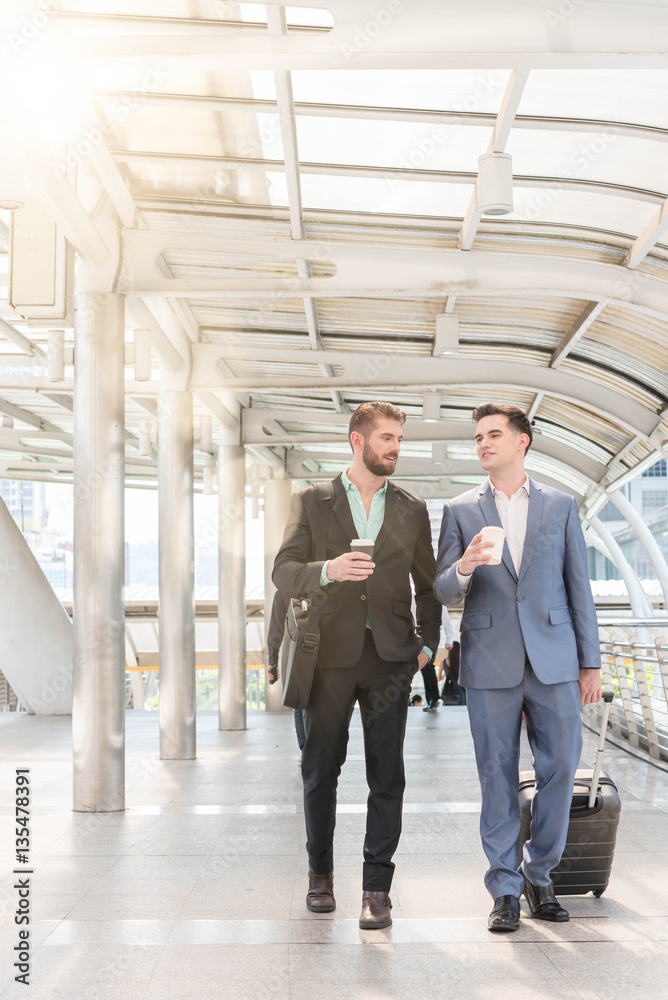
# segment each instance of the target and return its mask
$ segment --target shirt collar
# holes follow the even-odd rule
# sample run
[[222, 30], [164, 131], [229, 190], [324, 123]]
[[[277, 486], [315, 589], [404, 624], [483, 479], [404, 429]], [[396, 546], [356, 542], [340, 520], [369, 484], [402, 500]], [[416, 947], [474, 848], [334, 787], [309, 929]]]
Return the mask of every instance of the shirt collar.
[[[513, 497], [518, 495], [523, 488], [526, 492], [527, 496], [531, 495], [530, 494], [530, 480], [527, 474], [524, 482], [516, 492]], [[505, 494], [501, 491], [497, 491], [490, 479], [488, 476], [488, 482], [493, 495], [496, 499], [497, 493], [505, 497]]]
[[[354, 489], [355, 491], [359, 493], [356, 486], [350, 481], [347, 475], [347, 470], [342, 471], [342, 484], [347, 493]], [[386, 479], [382, 488], [378, 490], [375, 496], [385, 496], [387, 489], [387, 484], [388, 480]]]

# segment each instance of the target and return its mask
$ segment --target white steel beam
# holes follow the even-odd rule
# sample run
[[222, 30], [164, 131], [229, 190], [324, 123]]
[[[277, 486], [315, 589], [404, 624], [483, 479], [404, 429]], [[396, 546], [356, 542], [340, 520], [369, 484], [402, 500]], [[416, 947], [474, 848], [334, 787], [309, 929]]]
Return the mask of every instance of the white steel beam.
[[[291, 478], [312, 480], [330, 478], [335, 474], [332, 470], [333, 466], [345, 467], [351, 460], [350, 452], [323, 455], [295, 450], [287, 453], [287, 471]], [[404, 479], [415, 480], [423, 477], [440, 479], [444, 472], [440, 469], [435, 467], [429, 458], [422, 459], [401, 455], [393, 479], [400, 482]], [[479, 477], [481, 482], [485, 476], [477, 459], [460, 459], [448, 464], [446, 474], [449, 479]], [[558, 488], [565, 488], [559, 476], [560, 468], [565, 476], [571, 470], [556, 461], [552, 473], [552, 482], [562, 484]], [[589, 482], [586, 477], [576, 471], [574, 476], [585, 484]], [[542, 468], [545, 463], [541, 463], [541, 472], [536, 474], [541, 483], [546, 481]], [[527, 470], [533, 475], [532, 464], [527, 458]], [[470, 484], [460, 486], [459, 492], [472, 488]]]
[[[504, 151], [529, 75], [529, 69], [515, 69], [511, 73], [495, 124], [492, 136], [487, 147], [487, 153], [500, 152]], [[459, 245], [460, 249], [469, 251], [474, 241], [481, 218], [478, 193], [478, 184], [476, 180], [475, 188], [468, 206], [460, 234]]]
[[[283, 150], [284, 164], [288, 194], [288, 202], [293, 240], [304, 241], [305, 237], [300, 178], [300, 169], [294, 100], [290, 71], [276, 70], [274, 77]], [[316, 300], [305, 297], [303, 301], [309, 339], [313, 350], [319, 350], [323, 347], [320, 337]], [[266, 9], [269, 31], [272, 35], [283, 36], [287, 34], [285, 7], [268, 5]], [[312, 274], [310, 261], [301, 259], [298, 263], [298, 272], [301, 278], [310, 279]], [[331, 396], [337, 411], [345, 410], [345, 405], [338, 390], [333, 390]], [[324, 375], [331, 376], [335, 373], [330, 365], [322, 365], [321, 370]]]
[[[299, 165], [300, 175], [309, 175], [412, 180], [447, 184], [476, 185], [477, 173], [462, 171], [434, 170], [421, 168], [328, 163], [302, 161]], [[231, 156], [220, 157], [194, 153], [169, 153], [115, 149], [110, 152], [116, 162], [151, 164], [157, 166], [182, 168], [187, 165], [206, 169], [243, 168], [243, 170], [263, 173], [284, 172], [286, 166], [283, 160], [272, 160], [253, 157]], [[533, 190], [560, 191], [577, 191], [593, 195], [614, 196], [658, 206], [664, 204], [665, 196], [661, 191], [584, 178], [574, 178], [545, 175], [526, 175], [514, 174], [515, 187]]]
[[[497, 116], [493, 113], [479, 112], [396, 108], [362, 105], [331, 104], [312, 102], [294, 102], [296, 117], [340, 118], [441, 125], [449, 123], [494, 128]], [[613, 128], [616, 135], [632, 138], [645, 138], [653, 141], [668, 142], [668, 129], [632, 123], [622, 123], [600, 118], [573, 118], [550, 116], [516, 115], [512, 128], [595, 134], [609, 134]], [[172, 94], [148, 93], [142, 95], [142, 103], [169, 109], [186, 110], [240, 110], [257, 114], [276, 114], [277, 107], [276, 101], [241, 97], [219, 97]], [[134, 96], [131, 91], [113, 90], [89, 91], [91, 98], [112, 103], [129, 100]]]
[[135, 298], [128, 305], [128, 309], [138, 328], [151, 330], [151, 339], [154, 348], [161, 361], [165, 363], [169, 369], [175, 373], [181, 372], [186, 366], [187, 362], [175, 346], [149, 308], [141, 299]]
[[637, 238], [628, 252], [625, 263], [627, 268], [635, 269], [668, 231], [668, 199], [666, 199], [658, 212]]
[[[246, 445], [264, 444], [269, 445], [277, 444], [314, 450], [322, 446], [340, 445], [342, 449], [347, 450], [348, 418], [344, 415], [332, 414], [325, 417], [296, 411], [264, 409], [249, 409], [244, 412], [242, 442]], [[427, 423], [420, 418], [408, 417], [404, 425], [404, 446], [419, 442], [424, 445], [437, 442], [458, 446], [467, 445], [474, 452], [473, 435], [475, 429], [473, 423], [462, 420], [442, 419], [435, 423]], [[608, 464], [593, 457], [578, 448], [576, 444], [568, 444], [537, 434], [532, 447], [533, 452], [543, 454], [573, 468], [592, 481], [598, 481]], [[281, 426], [280, 419], [293, 424], [297, 421], [305, 422], [305, 428], [287, 433]], [[331, 433], [307, 430], [309, 422], [329, 426]], [[322, 451], [321, 460], [327, 460], [328, 452]]]
[[492, 364], [485, 360], [455, 357], [419, 357], [394, 354], [333, 351], [306, 353], [298, 350], [240, 347], [235, 351], [234, 357], [267, 362], [281, 362], [299, 366], [327, 362], [342, 369], [342, 373], [330, 379], [318, 380], [311, 374], [277, 377], [260, 374], [232, 380], [216, 375], [216, 360], [226, 351], [219, 345], [202, 344], [193, 346], [192, 388], [237, 388], [249, 390], [329, 388], [333, 386], [355, 390], [368, 386], [442, 387], [468, 385], [516, 386], [525, 390], [540, 391], [578, 403], [632, 432], [649, 436], [661, 422], [660, 416], [654, 411], [593, 380], [554, 369], [515, 362], [496, 361]]
[[[474, 251], [464, 254], [454, 249], [427, 249], [356, 244], [233, 237], [211, 237], [195, 234], [151, 232], [134, 230], [124, 233], [125, 268], [119, 286], [127, 295], [248, 297], [267, 292], [275, 297], [302, 295], [328, 296], [412, 297], [417, 290], [425, 297], [456, 295], [552, 296], [599, 301], [604, 299], [625, 309], [635, 310], [664, 322], [668, 319], [668, 281], [643, 273], [641, 278], [617, 265], [573, 258], [536, 256], [528, 246], [526, 253], [483, 252]], [[279, 259], [332, 262], [337, 273], [325, 278], [165, 278], [156, 273], [155, 261], [163, 251], [174, 249], [188, 249], [236, 255], [264, 256]]]
[[214, 393], [206, 390], [200, 390], [193, 393], [196, 398], [221, 425], [224, 428], [229, 431], [237, 431], [239, 428], [239, 420], [230, 411], [218, 398]]
[[137, 215], [137, 208], [117, 165], [105, 142], [101, 141], [97, 144], [92, 144], [92, 150], [90, 154], [90, 160], [118, 215], [124, 227], [132, 229], [136, 225]]
[[498, 0], [492, 5], [481, 0], [469, 0], [465, 7], [457, 0], [415, 0], [409, 5], [394, 2], [381, 9], [385, 17], [379, 22], [376, 3], [364, 0], [330, 0], [328, 6], [334, 17], [334, 27], [328, 32], [294, 33], [280, 37], [238, 29], [230, 33], [116, 33], [102, 34], [96, 24], [89, 34], [61, 35], [57, 42], [65, 60], [80, 59], [98, 66], [100, 59], [124, 59], [144, 66], [157, 59], [162, 72], [168, 72], [175, 63], [183, 71], [218, 71], [223, 64], [229, 73], [248, 70], [343, 69], [415, 69], [564, 68], [667, 68], [668, 54], [659, 43], [668, 36], [668, 11], [656, 5], [607, 2], [578, 6], [575, 16], [564, 17], [563, 30], [554, 30], [554, 0], [537, 0], [520, 6], [513, 0]]
[[541, 391], [536, 394], [532, 403], [527, 413], [527, 417], [531, 422], [533, 420], [544, 398], [545, 393]]
[[109, 263], [110, 252], [81, 202], [42, 136], [35, 129], [27, 131], [26, 169], [30, 180], [48, 212], [60, 227], [66, 238], [89, 266], [102, 269]]
[[589, 303], [564, 336], [553, 352], [550, 362], [551, 368], [557, 368], [584, 335], [589, 328], [598, 318], [607, 304], [605, 300]]
[[[18, 331], [4, 319], [0, 318], [0, 338], [4, 338], [16, 344], [26, 355], [41, 359], [42, 364], [46, 356], [44, 350], [37, 345], [23, 334]], [[17, 357], [15, 363], [24, 363], [25, 359]]]
[[5, 414], [15, 419], [45, 431], [50, 431], [59, 432], [60, 429], [49, 421], [44, 419], [24, 408], [2, 399], [0, 399], [0, 412]]
[[69, 412], [73, 412], [74, 407], [73, 398], [72, 396], [64, 393], [42, 393], [43, 396]]

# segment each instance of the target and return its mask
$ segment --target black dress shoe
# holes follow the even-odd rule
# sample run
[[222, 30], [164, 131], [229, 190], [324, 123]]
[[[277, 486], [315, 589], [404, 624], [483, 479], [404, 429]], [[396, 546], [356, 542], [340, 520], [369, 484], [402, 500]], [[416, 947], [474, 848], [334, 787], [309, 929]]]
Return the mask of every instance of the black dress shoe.
[[525, 876], [524, 880], [525, 884], [524, 894], [534, 917], [539, 919], [556, 922], [565, 922], [570, 919], [568, 911], [563, 908], [554, 895], [554, 888], [551, 882], [546, 886], [538, 886], [531, 883]]
[[360, 929], [381, 929], [390, 926], [392, 922], [391, 912], [392, 904], [388, 893], [381, 891], [363, 891], [362, 908], [359, 923]]
[[494, 899], [494, 907], [488, 918], [488, 930], [495, 932], [502, 932], [515, 931], [519, 929], [520, 921], [520, 907], [518, 898], [511, 895], [504, 895]]
[[309, 870], [308, 876], [309, 884], [309, 888], [306, 899], [306, 904], [308, 909], [314, 912], [332, 912], [336, 907], [335, 898], [333, 892], [333, 871], [323, 875], [314, 873]]

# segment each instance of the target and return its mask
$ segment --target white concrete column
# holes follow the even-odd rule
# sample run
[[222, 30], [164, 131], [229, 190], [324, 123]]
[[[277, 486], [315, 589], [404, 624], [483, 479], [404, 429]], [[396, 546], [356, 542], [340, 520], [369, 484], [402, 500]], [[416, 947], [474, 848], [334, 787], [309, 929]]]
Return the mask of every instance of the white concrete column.
[[168, 390], [159, 392], [158, 403], [159, 564], [159, 636], [160, 654], [159, 687], [160, 755], [162, 759], [192, 759], [196, 756], [194, 561], [193, 462], [193, 413], [192, 396], [189, 391]]
[[110, 292], [82, 292], [75, 299], [74, 454], [74, 652], [72, 720], [73, 738], [73, 808], [77, 811], [105, 812], [125, 809], [125, 664], [124, 565], [125, 400], [124, 395], [124, 296]]
[[[280, 546], [289, 514], [292, 491], [292, 480], [289, 478], [265, 480], [264, 485], [264, 533], [265, 625], [265, 668], [267, 663], [267, 636], [273, 600], [276, 590], [271, 578], [275, 558]], [[265, 671], [265, 708], [269, 711], [283, 710], [282, 699], [282, 684], [280, 678], [274, 685], [270, 685]]]
[[219, 640], [219, 730], [242, 730], [246, 728], [246, 600], [245, 577], [245, 448], [237, 445], [221, 445], [219, 450], [219, 584], [218, 628]]

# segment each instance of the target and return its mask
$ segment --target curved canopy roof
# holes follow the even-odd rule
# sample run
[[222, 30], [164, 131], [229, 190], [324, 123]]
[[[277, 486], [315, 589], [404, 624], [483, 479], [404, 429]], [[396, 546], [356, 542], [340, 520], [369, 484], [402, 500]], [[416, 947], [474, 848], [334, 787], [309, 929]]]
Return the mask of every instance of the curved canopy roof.
[[[668, 56], [655, 47], [668, 37], [668, 5], [663, 3], [427, 2], [333, 0], [324, 8], [183, 0], [76, 0], [36, 15], [30, 4], [4, 15], [4, 111], [27, 124], [26, 180], [80, 255], [79, 269], [98, 270], [101, 289], [127, 293], [128, 329], [151, 328], [155, 355], [194, 394], [196, 411], [221, 423], [215, 440], [241, 439], [262, 461], [303, 481], [333, 473], [347, 460], [347, 416], [362, 399], [383, 397], [409, 414], [398, 477], [422, 495], [451, 496], [479, 480], [469, 412], [485, 399], [515, 403], [531, 413], [537, 434], [528, 470], [578, 496], [586, 512], [596, 512], [612, 489], [668, 452]], [[0, 371], [0, 409], [15, 425], [0, 429], [1, 475], [68, 479], [71, 467], [71, 380], [47, 382], [44, 355], [53, 317], [25, 319], [25, 311], [0, 298], [1, 334], [8, 337]], [[140, 430], [157, 413], [158, 368], [151, 383], [138, 383], [128, 368], [128, 482], [151, 483], [156, 457], [139, 457]], [[477, 158], [490, 151], [513, 157], [513, 213], [501, 216], [481, 215]], [[459, 316], [459, 346], [455, 354], [434, 357], [436, 317], [445, 312]], [[440, 421], [422, 420], [424, 392], [440, 395]], [[0, 241], [9, 244], [9, 213], [3, 212]]]

